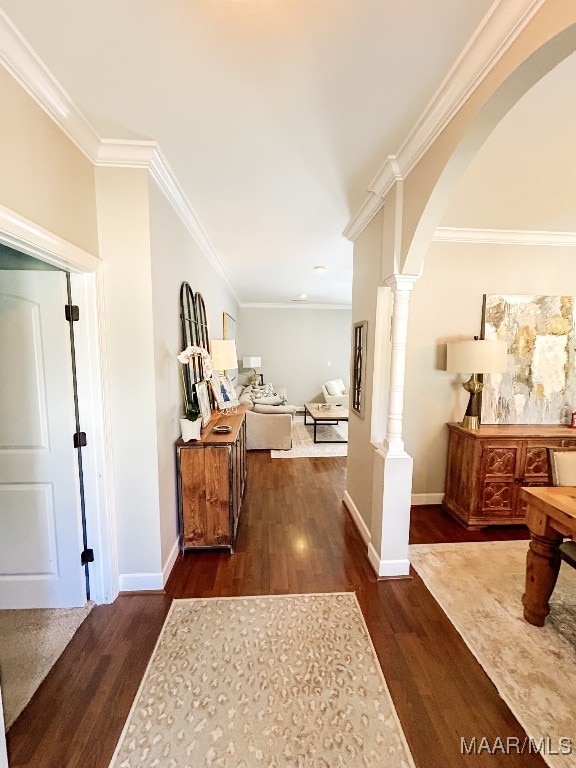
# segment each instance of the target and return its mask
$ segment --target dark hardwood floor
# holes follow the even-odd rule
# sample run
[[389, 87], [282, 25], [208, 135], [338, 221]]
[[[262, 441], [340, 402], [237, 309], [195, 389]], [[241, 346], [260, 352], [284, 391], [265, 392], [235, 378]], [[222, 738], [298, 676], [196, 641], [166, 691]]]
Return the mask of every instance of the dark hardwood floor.
[[[355, 590], [417, 767], [421, 768], [545, 766], [537, 755], [461, 755], [461, 739], [524, 737], [524, 732], [458, 634], [416, 574], [406, 579], [378, 581], [366, 559], [365, 547], [341, 502], [345, 485], [345, 459], [271, 460], [267, 452], [251, 452], [248, 457], [249, 480], [241, 516], [235, 553], [211, 551], [185, 554], [176, 564], [164, 595], [121, 596], [112, 605], [95, 607], [8, 735], [10, 768], [107, 768], [172, 598]], [[439, 507], [416, 507], [412, 512], [411, 541], [416, 543], [528, 537], [525, 529], [505, 528], [469, 533], [444, 514]]]

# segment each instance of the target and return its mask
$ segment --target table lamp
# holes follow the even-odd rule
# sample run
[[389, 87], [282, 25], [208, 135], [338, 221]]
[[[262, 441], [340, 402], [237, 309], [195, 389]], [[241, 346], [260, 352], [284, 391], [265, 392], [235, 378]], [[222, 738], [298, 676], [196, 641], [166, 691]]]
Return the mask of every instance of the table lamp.
[[238, 368], [237, 354], [235, 340], [232, 339], [228, 340], [210, 340], [210, 351], [212, 363], [214, 370], [223, 373], [227, 370], [234, 370]]
[[244, 369], [251, 369], [249, 376], [251, 382], [255, 384], [258, 379], [258, 375], [256, 369], [261, 368], [262, 362], [261, 357], [255, 356], [247, 356], [243, 358], [242, 363]]
[[505, 341], [489, 340], [481, 340], [474, 336], [474, 340], [457, 341], [447, 343], [447, 360], [446, 371], [457, 373], [471, 373], [470, 379], [462, 384], [465, 390], [470, 393], [468, 405], [461, 426], [470, 429], [478, 429], [480, 425], [480, 393], [483, 388], [483, 383], [477, 378], [478, 374], [493, 373], [504, 373], [507, 369], [507, 345]]

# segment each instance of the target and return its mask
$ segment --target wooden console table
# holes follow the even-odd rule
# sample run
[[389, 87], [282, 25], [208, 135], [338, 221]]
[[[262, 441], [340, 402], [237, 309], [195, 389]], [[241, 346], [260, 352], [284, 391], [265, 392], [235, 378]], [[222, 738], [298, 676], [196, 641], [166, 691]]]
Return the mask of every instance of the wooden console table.
[[555, 587], [561, 563], [561, 557], [559, 547], [565, 536], [576, 537], [576, 487], [546, 487], [544, 488], [526, 488], [521, 490], [521, 495], [527, 503], [526, 522], [530, 531], [531, 539], [527, 556], [525, 592], [522, 599], [525, 620], [536, 626], [543, 626], [550, 611], [549, 600]]
[[[180, 438], [176, 444], [178, 484], [178, 501], [180, 528], [180, 549], [227, 547], [233, 551], [240, 510], [246, 479], [246, 434], [245, 411], [242, 407], [238, 413], [215, 414], [199, 441], [184, 442]], [[229, 434], [218, 434], [213, 431], [217, 424], [229, 424], [232, 428]]]
[[478, 528], [490, 525], [521, 524], [525, 523], [525, 502], [520, 493], [521, 487], [550, 485], [547, 447], [576, 447], [576, 431], [567, 426], [553, 425], [483, 425], [477, 430], [464, 429], [458, 424], [449, 424], [449, 443], [445, 490], [443, 506], [451, 515], [468, 528]]

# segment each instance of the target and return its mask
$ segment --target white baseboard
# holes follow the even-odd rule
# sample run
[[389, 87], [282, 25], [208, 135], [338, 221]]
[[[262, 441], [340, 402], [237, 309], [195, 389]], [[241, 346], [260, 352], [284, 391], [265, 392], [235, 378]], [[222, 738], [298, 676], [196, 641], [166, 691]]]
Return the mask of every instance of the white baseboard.
[[413, 506], [428, 505], [437, 505], [441, 504], [444, 497], [444, 493], [426, 493], [422, 494], [412, 494], [411, 499], [411, 503]]
[[343, 501], [344, 505], [348, 511], [365, 544], [369, 544], [371, 540], [371, 534], [369, 529], [356, 506], [347, 491], [345, 491]]
[[137, 573], [135, 574], [120, 574], [119, 579], [119, 588], [120, 592], [160, 591], [164, 589], [163, 577], [163, 573]]
[[177, 538], [172, 548], [165, 563], [161, 573], [150, 573], [120, 574], [119, 581], [119, 592], [126, 592], [160, 591], [164, 589], [173, 567], [178, 557], [179, 551], [179, 542]]
[[179, 539], [177, 538], [170, 553], [164, 566], [162, 575], [163, 579], [163, 586], [165, 586], [167, 582], [179, 554]]
[[369, 529], [349, 494], [346, 490], [344, 494], [343, 503], [351, 517], [364, 542], [367, 546], [367, 557], [374, 571], [378, 577], [409, 577], [410, 563], [408, 559], [389, 561], [380, 560], [379, 556], [371, 542], [371, 534]]
[[410, 563], [409, 559], [395, 560], [381, 560], [378, 554], [371, 543], [368, 546], [368, 558], [371, 565], [377, 576], [381, 578], [390, 578], [409, 577]]

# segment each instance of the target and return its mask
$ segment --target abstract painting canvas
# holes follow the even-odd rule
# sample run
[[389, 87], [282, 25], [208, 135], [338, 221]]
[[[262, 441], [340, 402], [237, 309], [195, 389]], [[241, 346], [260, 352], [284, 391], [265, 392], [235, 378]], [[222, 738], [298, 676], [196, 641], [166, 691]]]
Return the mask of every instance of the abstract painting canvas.
[[508, 369], [505, 374], [484, 374], [484, 389], [482, 395], [482, 424], [557, 424], [562, 422], [566, 413], [576, 409], [576, 390], [575, 351], [576, 335], [575, 296], [485, 295], [482, 323], [483, 338], [506, 340], [508, 347]]

